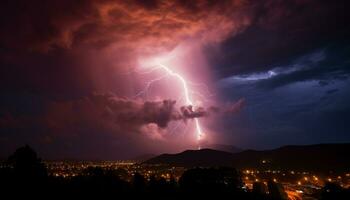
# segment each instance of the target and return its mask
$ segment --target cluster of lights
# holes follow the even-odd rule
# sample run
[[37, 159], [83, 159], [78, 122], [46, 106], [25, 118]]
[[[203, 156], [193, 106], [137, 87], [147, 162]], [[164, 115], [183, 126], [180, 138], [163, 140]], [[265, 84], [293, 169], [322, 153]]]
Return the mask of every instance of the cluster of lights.
[[[294, 187], [294, 192], [297, 190], [304, 192], [303, 190], [307, 190], [311, 188], [316, 189], [321, 187], [326, 182], [335, 182], [339, 183], [342, 187], [348, 185], [349, 185], [349, 180], [350, 174], [346, 173], [344, 177], [338, 175], [333, 177], [329, 177], [321, 178], [315, 175], [310, 174], [310, 172], [305, 171], [297, 172], [292, 170], [288, 172], [283, 172], [279, 170], [266, 170], [262, 171], [256, 170], [244, 170], [241, 172], [245, 175], [243, 180], [244, 180], [247, 187], [251, 188], [253, 182], [260, 182], [265, 183], [265, 180], [271, 180], [274, 182], [280, 182], [290, 189]], [[296, 180], [294, 179], [300, 176], [300, 179], [296, 181], [296, 185], [294, 185], [292, 180]], [[280, 175], [281, 180], [278, 180]], [[293, 176], [287, 176], [287, 174], [291, 175]]]

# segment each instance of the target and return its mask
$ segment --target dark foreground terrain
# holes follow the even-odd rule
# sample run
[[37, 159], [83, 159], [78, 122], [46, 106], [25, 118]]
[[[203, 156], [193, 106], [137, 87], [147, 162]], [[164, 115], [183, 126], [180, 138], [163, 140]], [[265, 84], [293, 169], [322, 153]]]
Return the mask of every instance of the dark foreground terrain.
[[[288, 199], [287, 195], [282, 185], [273, 181], [268, 181], [267, 186], [269, 192], [262, 192], [260, 183], [255, 183], [253, 190], [248, 190], [243, 184], [240, 173], [233, 168], [227, 167], [196, 167], [186, 170], [178, 180], [171, 177], [169, 181], [162, 177], [151, 176], [150, 178], [146, 178], [136, 171], [130, 180], [123, 179], [118, 170], [107, 170], [96, 167], [89, 167], [81, 173], [76, 176], [67, 178], [48, 175], [46, 167], [37, 156], [37, 155], [29, 146], [25, 146], [18, 149], [4, 162], [0, 170], [0, 181], [1, 195], [12, 198], [20, 196], [50, 199], [52, 198], [89, 197], [96, 196], [100, 197], [117, 198], [133, 197], [163, 199], [186, 199], [193, 196], [197, 198], [226, 199]], [[334, 183], [327, 183], [314, 198], [320, 199], [349, 199], [349, 189], [345, 189]]]

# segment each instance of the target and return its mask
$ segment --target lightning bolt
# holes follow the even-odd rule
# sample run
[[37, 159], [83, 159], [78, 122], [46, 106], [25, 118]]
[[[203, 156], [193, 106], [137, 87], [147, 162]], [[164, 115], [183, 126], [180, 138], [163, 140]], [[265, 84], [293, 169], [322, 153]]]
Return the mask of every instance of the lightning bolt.
[[[144, 73], [149, 73], [155, 71], [153, 70], [161, 69], [165, 71], [167, 75], [164, 75], [158, 78], [152, 80], [146, 83], [146, 87], [141, 91], [134, 96], [137, 97], [141, 95], [146, 94], [152, 84], [163, 79], [169, 75], [174, 77], [179, 80], [182, 86], [183, 90], [184, 97], [183, 97], [186, 104], [189, 105], [194, 106], [190, 93], [194, 93], [189, 90], [188, 84], [193, 84], [193, 83], [186, 81], [184, 77], [183, 77], [179, 74], [173, 71], [168, 67], [160, 63], [158, 63], [156, 67], [155, 67], [151, 70]], [[198, 149], [200, 149], [200, 142], [203, 136], [203, 134], [201, 126], [198, 118], [194, 118], [196, 134], [196, 139], [198, 143]], [[199, 84], [202, 85], [204, 84]]]
[[[184, 92], [185, 100], [186, 104], [194, 106], [194, 105], [191, 99], [190, 94], [186, 80], [180, 75], [181, 74], [176, 73], [170, 69], [166, 66], [162, 64], [159, 63], [159, 66], [163, 69], [170, 75], [175, 77], [180, 80], [180, 81], [182, 84]], [[195, 121], [196, 131], [197, 141], [199, 142], [201, 139], [203, 134], [201, 128], [198, 118], [195, 118], [194, 121]], [[198, 148], [200, 149], [200, 145]]]

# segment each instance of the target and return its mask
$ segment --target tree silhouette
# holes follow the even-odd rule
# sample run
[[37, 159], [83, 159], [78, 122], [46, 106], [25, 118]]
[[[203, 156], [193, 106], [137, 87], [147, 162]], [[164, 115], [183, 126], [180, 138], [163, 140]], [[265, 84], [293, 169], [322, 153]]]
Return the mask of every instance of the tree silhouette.
[[8, 159], [7, 161], [9, 165], [13, 167], [14, 173], [17, 178], [26, 179], [30, 179], [41, 180], [47, 178], [47, 171], [45, 165], [42, 163], [40, 158], [38, 158], [37, 154], [32, 148], [27, 145], [26, 146], [18, 148]]

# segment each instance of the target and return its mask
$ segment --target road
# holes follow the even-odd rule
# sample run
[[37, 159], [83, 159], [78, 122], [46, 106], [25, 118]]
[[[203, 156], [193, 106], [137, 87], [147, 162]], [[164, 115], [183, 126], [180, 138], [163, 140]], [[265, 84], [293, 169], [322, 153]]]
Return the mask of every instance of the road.
[[286, 192], [288, 196], [289, 200], [302, 200], [301, 194], [294, 191], [286, 190]]

